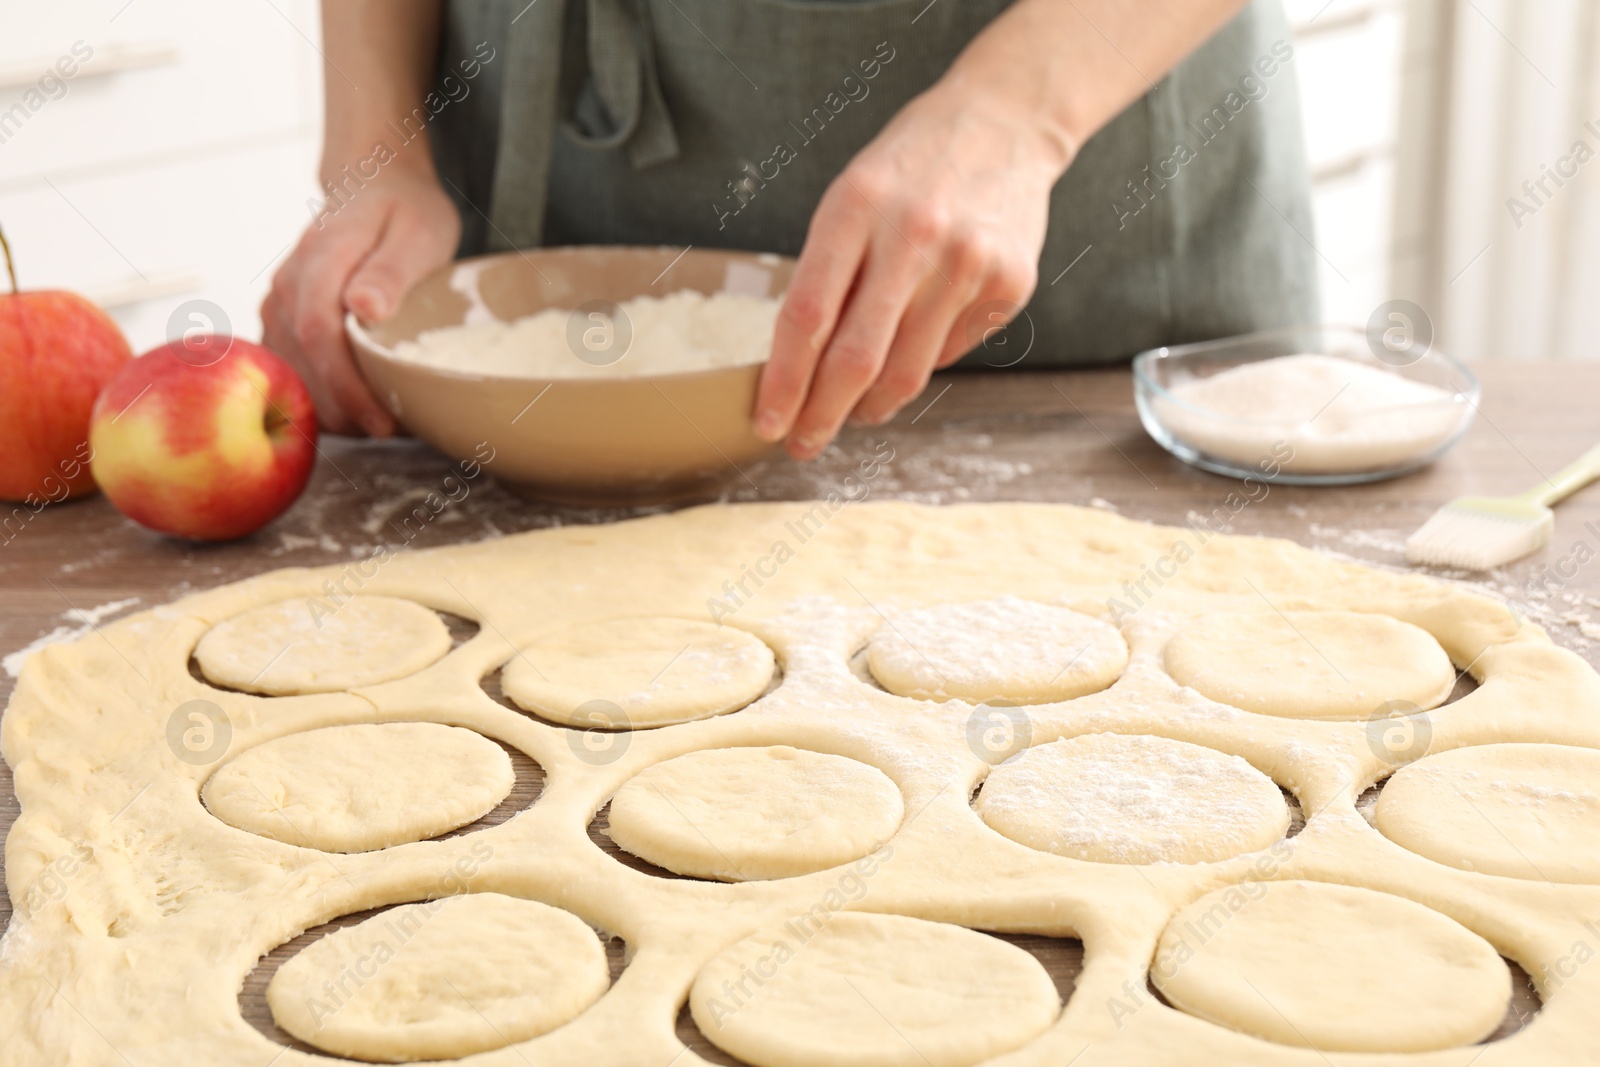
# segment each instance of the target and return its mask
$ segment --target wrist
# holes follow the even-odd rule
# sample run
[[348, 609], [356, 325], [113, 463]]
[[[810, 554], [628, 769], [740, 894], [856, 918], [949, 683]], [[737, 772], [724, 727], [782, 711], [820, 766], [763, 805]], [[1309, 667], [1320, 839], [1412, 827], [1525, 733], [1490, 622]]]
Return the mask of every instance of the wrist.
[[1045, 105], [1036, 85], [1023, 84], [1020, 78], [983, 76], [961, 69], [959, 64], [925, 93], [935, 106], [947, 108], [960, 117], [958, 124], [978, 130], [1006, 132], [1018, 157], [1016, 163], [1041, 169], [1052, 183], [1068, 170], [1082, 143], [1061, 120], [1055, 110]]
[[426, 132], [414, 133], [409, 141], [397, 138], [393, 129], [379, 128], [364, 138], [346, 138], [325, 142], [318, 173], [319, 182], [325, 187], [341, 185], [354, 179], [364, 183], [379, 180], [419, 180], [437, 185], [438, 180]]

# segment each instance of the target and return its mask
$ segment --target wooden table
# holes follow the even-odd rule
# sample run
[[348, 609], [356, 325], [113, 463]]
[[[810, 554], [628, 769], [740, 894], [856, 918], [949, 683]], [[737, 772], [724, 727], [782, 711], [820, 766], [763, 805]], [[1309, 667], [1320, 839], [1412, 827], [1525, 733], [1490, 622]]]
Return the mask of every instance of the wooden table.
[[[1138, 425], [1126, 369], [940, 375], [921, 399], [886, 428], [848, 430], [823, 458], [807, 466], [776, 458], [750, 467], [727, 494], [734, 501], [802, 499], [826, 494], [883, 440], [896, 456], [872, 483], [872, 496], [937, 503], [1014, 500], [1090, 504], [1142, 519], [1173, 524], [1216, 512], [1240, 483], [1190, 468], [1161, 450]], [[307, 493], [286, 516], [251, 538], [227, 545], [195, 546], [154, 535], [123, 519], [101, 498], [48, 507], [0, 549], [0, 653], [13, 652], [57, 628], [82, 625], [65, 614], [129, 600], [113, 617], [276, 568], [340, 563], [361, 556], [446, 477], [451, 464], [420, 443], [329, 439]], [[1278, 486], [1231, 517], [1231, 532], [1279, 536], [1380, 564], [1403, 566], [1403, 538], [1441, 504], [1465, 492], [1519, 492], [1600, 440], [1600, 364], [1504, 363], [1478, 367], [1486, 391], [1479, 418], [1464, 441], [1430, 470], [1398, 480], [1340, 490]], [[1482, 581], [1492, 592], [1530, 601], [1531, 614], [1560, 642], [1600, 665], [1600, 622], [1586, 617], [1600, 608], [1600, 564], [1575, 565], [1574, 545], [1588, 542], [1576, 559], [1600, 558], [1600, 489], [1580, 495], [1559, 509], [1555, 539], [1545, 551]], [[527, 502], [482, 482], [418, 536], [414, 547], [428, 547], [565, 524], [606, 522], [638, 512], [550, 507]], [[0, 833], [8, 829], [18, 813], [9, 769], [0, 762]], [[8, 700], [15, 680], [0, 672], [0, 701]], [[0, 930], [10, 920], [10, 902], [0, 895]]]

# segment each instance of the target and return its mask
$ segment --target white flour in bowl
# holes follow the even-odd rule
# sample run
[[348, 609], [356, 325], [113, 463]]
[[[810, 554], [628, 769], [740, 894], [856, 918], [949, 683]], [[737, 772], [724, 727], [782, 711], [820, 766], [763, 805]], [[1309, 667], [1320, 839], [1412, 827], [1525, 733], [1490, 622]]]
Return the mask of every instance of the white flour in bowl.
[[1348, 473], [1392, 468], [1425, 455], [1450, 438], [1462, 421], [1463, 409], [1452, 392], [1359, 361], [1318, 354], [1295, 354], [1240, 365], [1205, 378], [1186, 381], [1169, 388], [1170, 397], [1155, 400], [1161, 422], [1180, 440], [1214, 457], [1249, 466], [1279, 457], [1280, 441], [1293, 449], [1293, 457], [1280, 463], [1283, 470], [1299, 473]]
[[621, 303], [618, 320], [567, 309], [549, 309], [509, 322], [482, 322], [423, 331], [414, 342], [400, 342], [393, 351], [397, 358], [444, 369], [475, 374], [546, 379], [618, 377], [680, 373], [760, 363], [768, 357], [780, 300], [723, 293], [706, 296], [694, 290], [682, 290], [662, 297], [640, 296]]

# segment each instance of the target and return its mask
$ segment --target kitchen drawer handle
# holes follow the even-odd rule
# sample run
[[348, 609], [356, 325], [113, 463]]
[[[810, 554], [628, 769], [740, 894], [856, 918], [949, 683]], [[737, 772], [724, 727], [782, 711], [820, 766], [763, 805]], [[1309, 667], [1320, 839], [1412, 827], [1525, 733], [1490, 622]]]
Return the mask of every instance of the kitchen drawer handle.
[[[105, 45], [97, 48], [74, 76], [73, 80], [106, 76], [127, 71], [146, 69], [175, 64], [181, 58], [181, 49], [176, 42], [150, 42]], [[0, 91], [36, 86], [43, 75], [53, 70], [59, 58], [54, 56], [12, 63], [0, 68]]]
[[184, 270], [152, 275], [148, 278], [132, 277], [90, 288], [83, 293], [86, 297], [106, 310], [120, 309], [155, 300], [195, 291], [201, 288], [202, 278], [198, 271]]

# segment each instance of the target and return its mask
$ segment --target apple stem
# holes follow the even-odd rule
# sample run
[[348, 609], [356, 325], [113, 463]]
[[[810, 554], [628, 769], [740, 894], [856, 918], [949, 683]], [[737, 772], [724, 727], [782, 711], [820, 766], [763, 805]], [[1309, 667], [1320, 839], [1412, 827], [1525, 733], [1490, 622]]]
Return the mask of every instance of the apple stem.
[[19, 289], [10, 248], [2, 228], [0, 228], [0, 250], [3, 250], [12, 295], [16, 295]]

